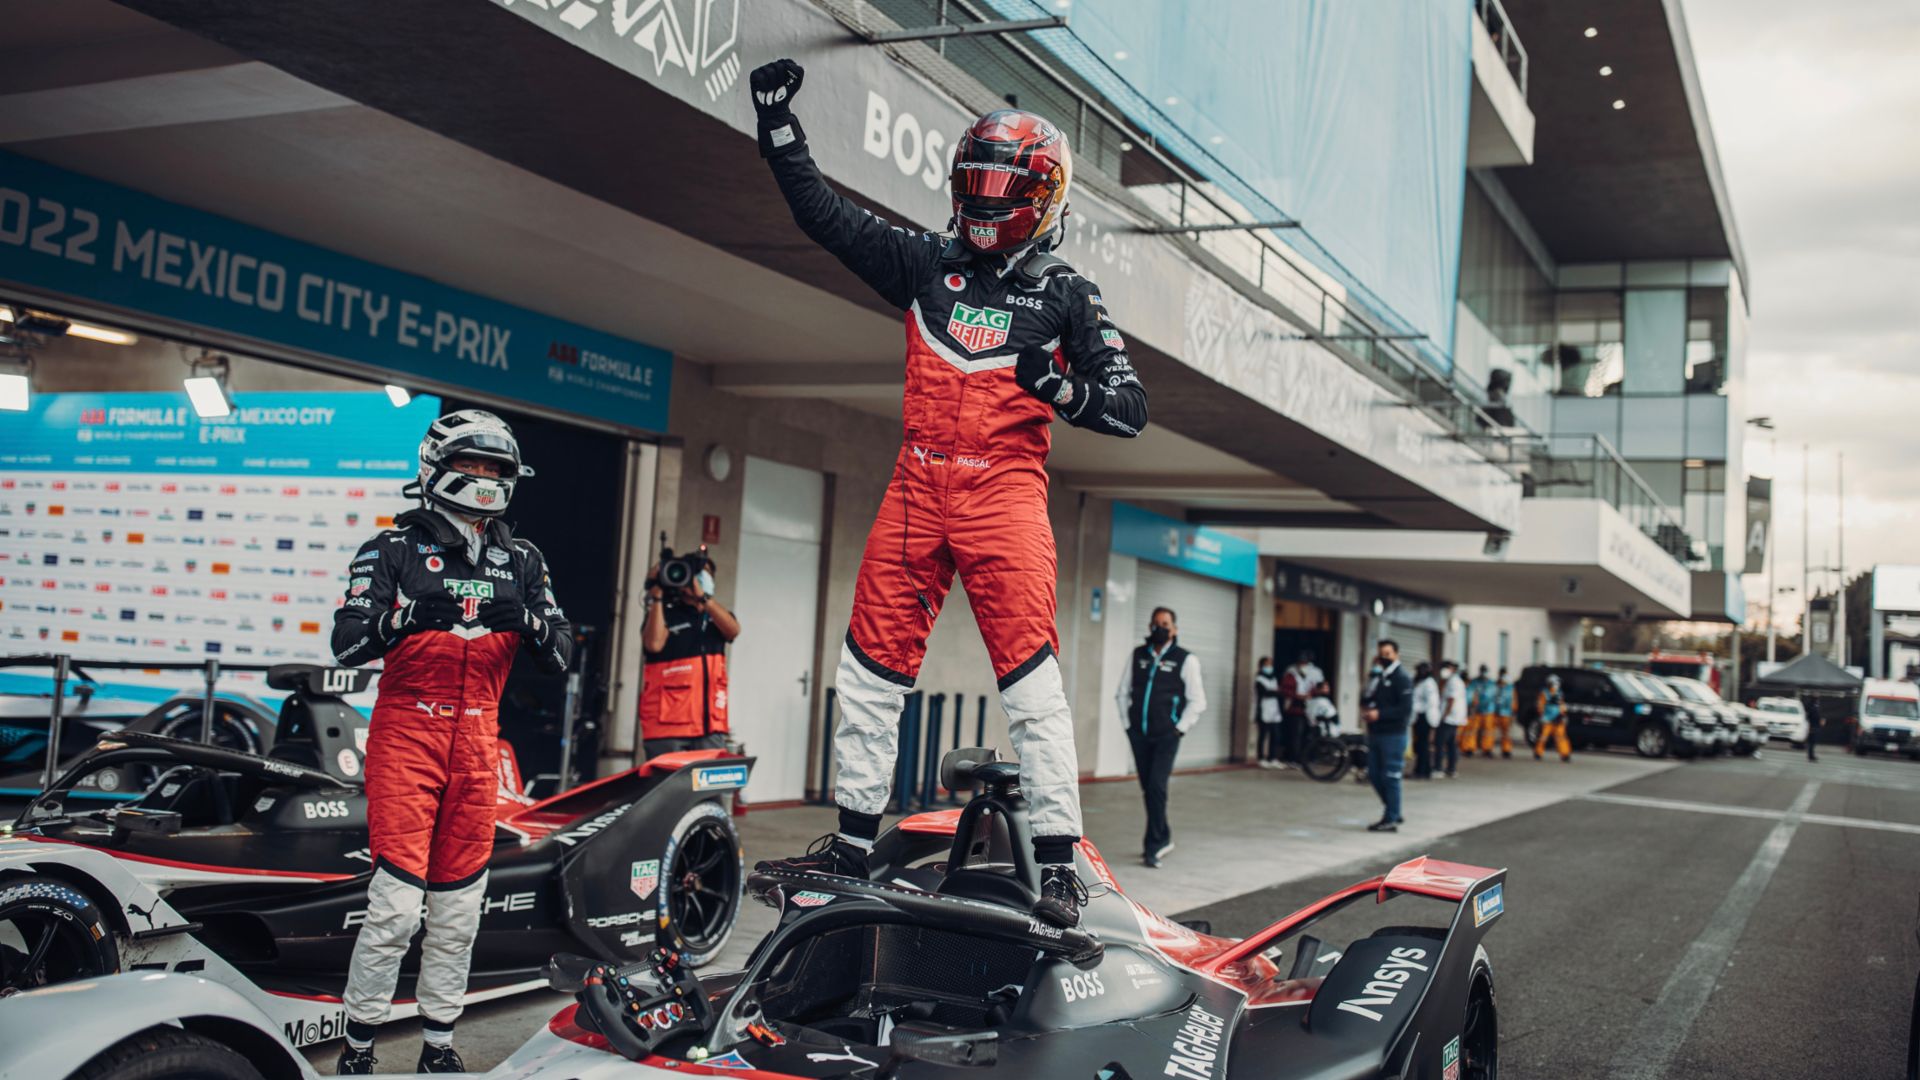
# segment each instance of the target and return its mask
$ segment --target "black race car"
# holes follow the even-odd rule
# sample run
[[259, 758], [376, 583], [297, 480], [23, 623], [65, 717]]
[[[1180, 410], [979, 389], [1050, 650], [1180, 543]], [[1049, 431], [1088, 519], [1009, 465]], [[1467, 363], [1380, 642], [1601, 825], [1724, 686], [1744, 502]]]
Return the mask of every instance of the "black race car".
[[[1239, 941], [1211, 935], [1208, 926], [1170, 922], [1128, 897], [1091, 844], [1081, 842], [1077, 861], [1092, 894], [1079, 927], [1061, 930], [1029, 915], [1037, 883], [1016, 766], [961, 749], [943, 766], [947, 787], [977, 783], [981, 792], [963, 809], [910, 817], [880, 839], [871, 880], [774, 872], [753, 873], [747, 889], [782, 914], [743, 972], [700, 981], [667, 945], [636, 965], [613, 965], [557, 956], [549, 969], [550, 984], [578, 998], [496, 1071], [498, 1076], [587, 1077], [749, 1074], [764, 1077], [947, 1077], [949, 1067], [995, 1065], [986, 1075], [1025, 1079], [1160, 1080], [1404, 1078], [1489, 1080], [1497, 1075], [1498, 1031], [1493, 978], [1482, 938], [1503, 911], [1504, 872], [1419, 858], [1335, 893]], [[1307, 929], [1349, 904], [1426, 897], [1428, 920], [1384, 925], [1342, 947], [1318, 940]], [[631, 1073], [608, 1066], [609, 1053], [638, 1063]]]
[[[157, 702], [125, 696], [96, 682], [78, 663], [63, 708], [60, 748], [55, 756], [61, 770], [71, 765], [104, 735], [123, 729], [197, 740], [205, 701], [203, 693], [179, 692]], [[12, 816], [41, 791], [49, 739], [51, 693], [0, 693], [0, 806]], [[216, 694], [212, 737], [214, 744], [261, 755], [272, 748], [276, 729], [275, 711], [249, 695], [222, 691]], [[122, 802], [140, 793], [152, 776], [141, 770], [108, 769], [92, 774], [69, 798]]]
[[[360, 750], [366, 719], [339, 699], [365, 688], [369, 672], [288, 664], [269, 673], [269, 685], [292, 692], [283, 704], [278, 741], [268, 757], [139, 731], [108, 734], [21, 814], [0, 852], [0, 993], [128, 969], [191, 972], [244, 989], [300, 1045], [340, 1036], [339, 1001], [371, 874]], [[503, 742], [503, 780], [488, 891], [473, 960], [469, 1001], [541, 986], [540, 968], [557, 951], [581, 950], [608, 962], [634, 962], [656, 946], [657, 931], [691, 964], [705, 963], [725, 944], [737, 915], [744, 873], [727, 794], [746, 785], [753, 759], [706, 750], [667, 756], [536, 802], [520, 795]], [[70, 796], [101, 770], [138, 768], [156, 777], [141, 797], [105, 808]], [[410, 998], [418, 948], [403, 968], [400, 998]]]

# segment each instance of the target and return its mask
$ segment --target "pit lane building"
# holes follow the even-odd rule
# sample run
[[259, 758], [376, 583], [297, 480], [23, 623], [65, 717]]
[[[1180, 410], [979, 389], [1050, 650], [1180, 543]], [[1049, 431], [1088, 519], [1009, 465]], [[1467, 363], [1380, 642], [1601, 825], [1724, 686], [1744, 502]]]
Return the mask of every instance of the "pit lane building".
[[[1095, 0], [1041, 6], [1024, 0], [428, 0], [360, 8], [148, 0], [73, 0], [20, 13], [0, 50], [0, 300], [16, 318], [41, 309], [119, 337], [33, 339], [35, 394], [169, 392], [202, 349], [229, 354], [234, 392], [343, 393], [391, 385], [505, 413], [541, 475], [521, 488], [520, 529], [543, 546], [573, 620], [590, 634], [578, 693], [540, 682], [506, 712], [531, 741], [552, 741], [552, 716], [578, 702], [609, 765], [634, 755], [642, 579], [663, 531], [677, 549], [708, 542], [744, 632], [732, 655], [734, 730], [762, 760], [749, 795], [762, 803], [819, 789], [830, 686], [863, 542], [899, 448], [899, 319], [795, 229], [755, 149], [745, 72], [787, 54], [809, 70], [798, 109], [828, 179], [892, 222], [940, 229], [949, 140], [973, 114], [1012, 101], [1059, 122], [1077, 154], [1073, 214], [1061, 254], [1100, 285], [1150, 393], [1152, 427], [1125, 444], [1056, 426], [1051, 464], [1063, 662], [1085, 775], [1122, 775], [1132, 767], [1112, 694], [1153, 605], [1177, 609], [1185, 645], [1204, 658], [1213, 712], [1186, 743], [1183, 765], [1247, 756], [1254, 658], [1314, 648], [1351, 719], [1373, 638], [1394, 635], [1408, 653], [1514, 668], [1576, 655], [1581, 616], [1740, 619], [1724, 538], [1738, 536], [1746, 275], [1677, 1], [1424, 0], [1391, 27], [1356, 11], [1309, 24], [1284, 3], [1253, 28], [1210, 6], [1165, 4], [1134, 20]], [[935, 630], [918, 688], [944, 698], [944, 740], [998, 727], [992, 676], [964, 597], [955, 593]], [[61, 640], [66, 608], [43, 612], [6, 592], [10, 652]], [[954, 35], [954, 21], [1035, 23], [1028, 31]], [[73, 648], [145, 650], [78, 628]], [[1273, 64], [1296, 74], [1278, 91], [1245, 74]], [[198, 627], [169, 652], [220, 637]]]

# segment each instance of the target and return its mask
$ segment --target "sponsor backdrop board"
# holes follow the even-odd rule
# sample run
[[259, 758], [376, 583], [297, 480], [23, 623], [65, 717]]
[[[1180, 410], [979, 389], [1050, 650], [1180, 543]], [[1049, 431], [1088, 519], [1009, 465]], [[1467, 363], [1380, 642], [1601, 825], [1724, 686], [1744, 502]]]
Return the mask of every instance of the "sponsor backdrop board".
[[[181, 393], [36, 394], [29, 412], [0, 414], [0, 653], [60, 652], [95, 659], [195, 662], [210, 658], [243, 663], [330, 662], [330, 622], [348, 587], [348, 564], [361, 543], [410, 505], [400, 488], [415, 475], [419, 437], [439, 411], [440, 399], [423, 395], [396, 409], [382, 393], [237, 393], [234, 413], [218, 420], [198, 418]], [[199, 680], [189, 674], [161, 677], [162, 684], [188, 686]]]

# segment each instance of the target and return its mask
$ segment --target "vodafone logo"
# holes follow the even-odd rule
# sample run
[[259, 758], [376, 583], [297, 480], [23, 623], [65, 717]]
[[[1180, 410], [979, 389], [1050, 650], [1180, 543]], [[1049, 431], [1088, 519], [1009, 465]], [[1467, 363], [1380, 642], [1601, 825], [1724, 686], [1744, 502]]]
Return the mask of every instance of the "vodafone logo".
[[946, 275], [944, 282], [946, 286], [950, 291], [959, 292], [964, 290], [966, 281], [963, 275], [957, 272]]
[[432, 572], [440, 572], [444, 567], [444, 562], [438, 555], [428, 557], [425, 564], [427, 569]]

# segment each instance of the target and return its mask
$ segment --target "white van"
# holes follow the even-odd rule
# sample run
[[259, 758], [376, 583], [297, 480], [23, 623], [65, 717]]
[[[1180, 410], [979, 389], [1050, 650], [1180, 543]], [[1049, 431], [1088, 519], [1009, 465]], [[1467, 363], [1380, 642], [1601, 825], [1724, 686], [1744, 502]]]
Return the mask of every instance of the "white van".
[[1920, 688], [1911, 682], [1869, 678], [1863, 682], [1852, 749], [1854, 753], [1863, 755], [1875, 752], [1903, 753], [1920, 761]]

